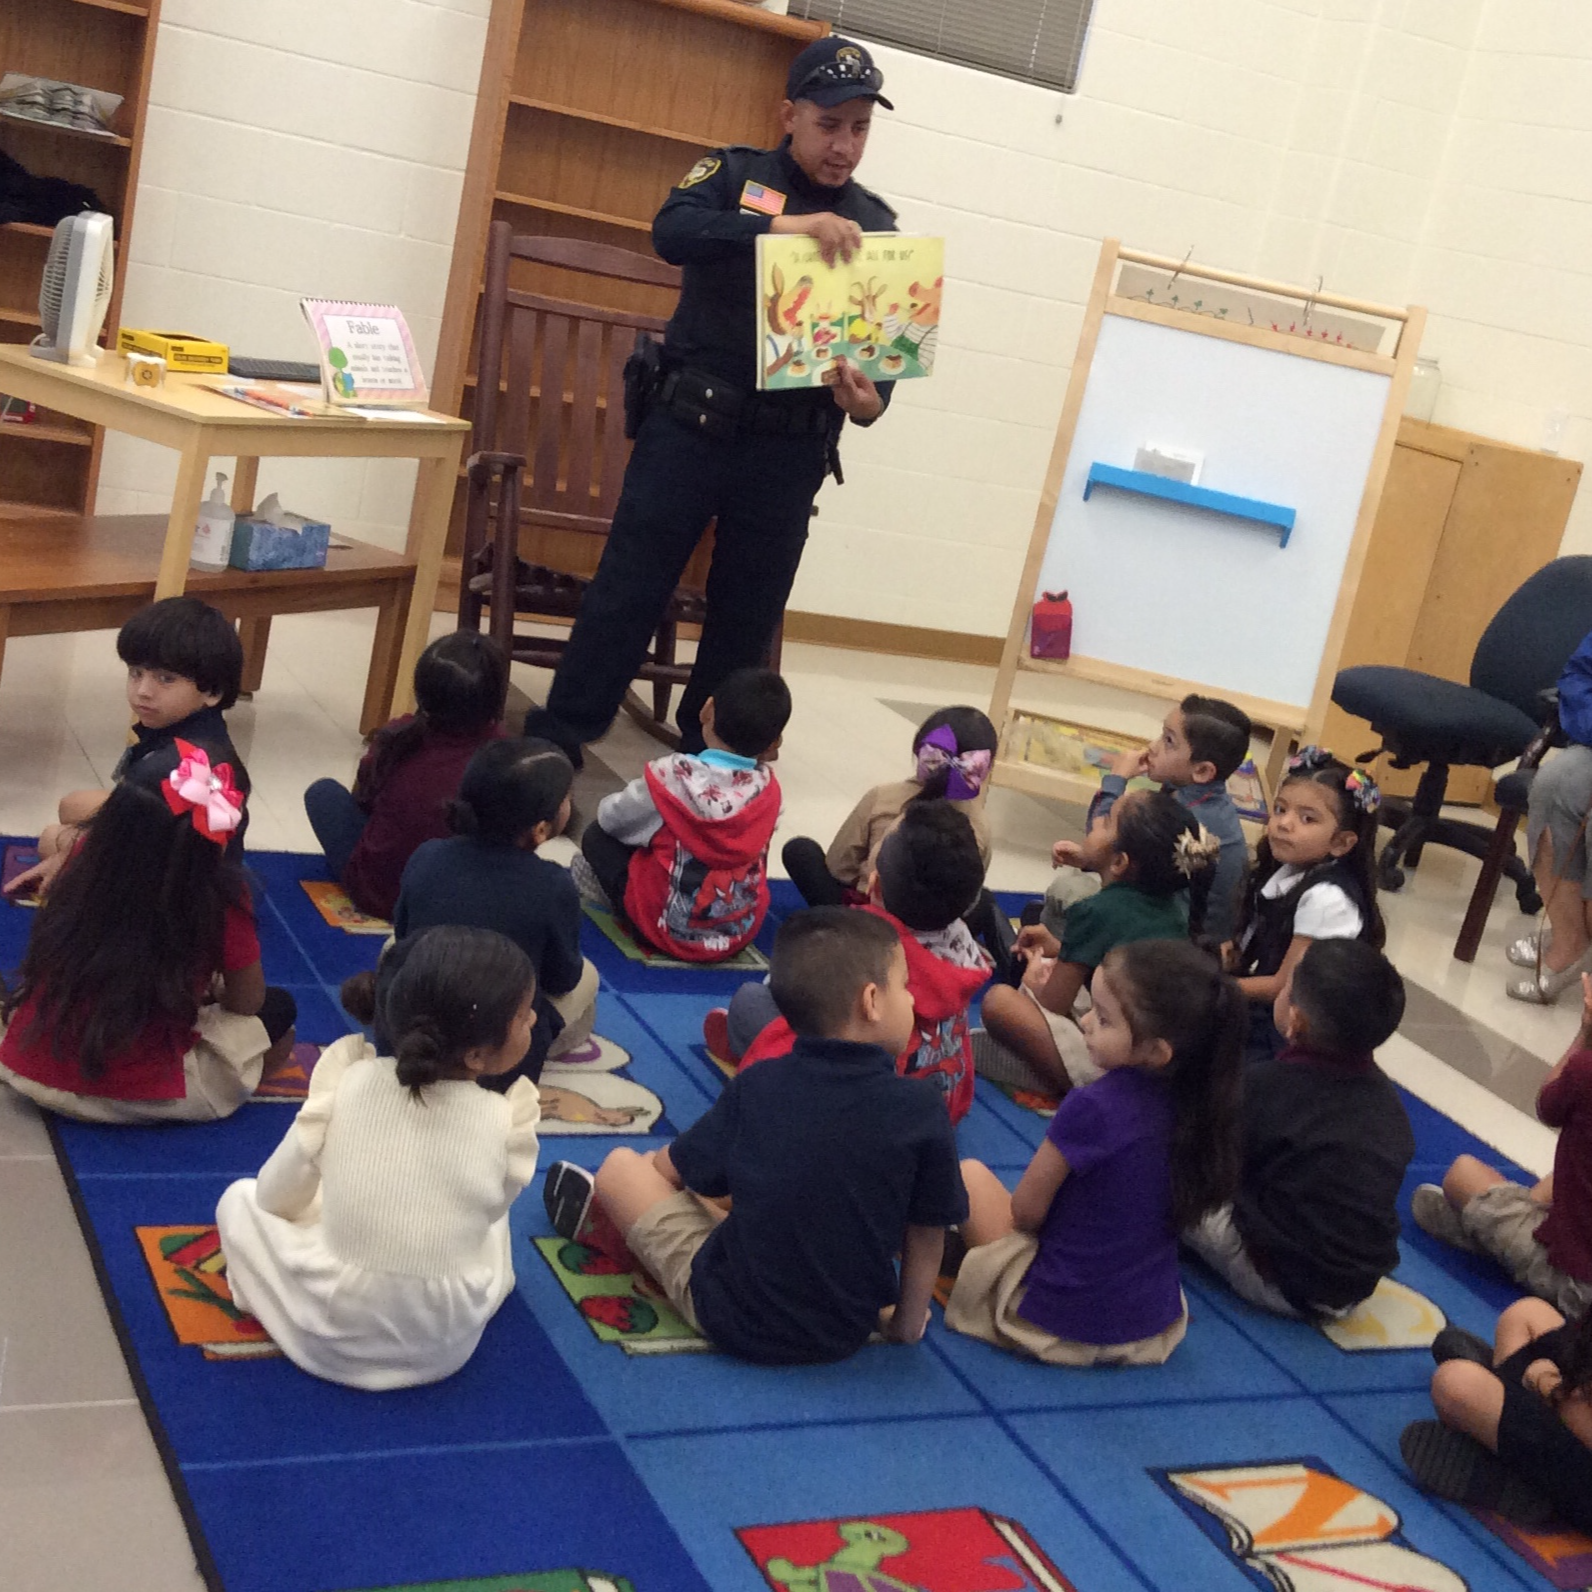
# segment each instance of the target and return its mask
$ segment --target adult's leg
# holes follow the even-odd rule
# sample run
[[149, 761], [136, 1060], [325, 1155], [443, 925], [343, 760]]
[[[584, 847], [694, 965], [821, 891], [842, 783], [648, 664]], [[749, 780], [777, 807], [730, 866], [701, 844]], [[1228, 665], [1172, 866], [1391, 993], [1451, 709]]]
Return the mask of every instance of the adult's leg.
[[785, 843], [781, 856], [789, 878], [809, 906], [839, 906], [845, 904], [846, 886], [829, 872], [823, 848], [811, 837], [799, 836]]
[[823, 437], [749, 436], [737, 439], [726, 465], [715, 530], [714, 551], [706, 588], [707, 611], [692, 673], [676, 715], [684, 751], [701, 749], [699, 711], [718, 683], [734, 670], [761, 665], [785, 608], [807, 538], [813, 502], [824, 479], [826, 461]]
[[369, 818], [348, 789], [335, 780], [324, 778], [313, 782], [304, 792], [304, 805], [310, 824], [325, 855], [329, 870], [340, 880]]
[[555, 740], [572, 753], [607, 732], [690, 556], [717, 507], [717, 495], [727, 452], [737, 444], [698, 436], [658, 409], [644, 422], [628, 464], [623, 487], [597, 573], [588, 589], [548, 694], [546, 707], [527, 714], [523, 733]]

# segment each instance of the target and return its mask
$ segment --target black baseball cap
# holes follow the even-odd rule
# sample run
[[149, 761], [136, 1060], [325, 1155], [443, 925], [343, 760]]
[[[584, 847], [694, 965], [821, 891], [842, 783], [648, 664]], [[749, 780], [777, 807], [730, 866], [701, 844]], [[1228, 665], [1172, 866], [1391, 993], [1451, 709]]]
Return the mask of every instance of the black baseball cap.
[[806, 99], [825, 109], [860, 97], [870, 99], [889, 111], [894, 105], [881, 93], [883, 78], [865, 47], [839, 36], [830, 35], [816, 41], [799, 53], [792, 63], [787, 78], [786, 97], [792, 101]]

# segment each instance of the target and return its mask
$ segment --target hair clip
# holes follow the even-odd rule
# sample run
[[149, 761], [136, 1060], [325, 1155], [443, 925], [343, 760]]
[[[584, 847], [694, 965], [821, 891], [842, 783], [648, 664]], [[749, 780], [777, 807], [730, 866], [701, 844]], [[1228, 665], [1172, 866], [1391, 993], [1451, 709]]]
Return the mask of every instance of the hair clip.
[[1288, 774], [1308, 774], [1338, 762], [1330, 750], [1315, 744], [1302, 745], [1287, 761], [1286, 767]]
[[1345, 792], [1361, 815], [1373, 815], [1379, 809], [1381, 798], [1379, 788], [1369, 775], [1359, 769], [1352, 769], [1346, 777], [1344, 783]]
[[1201, 825], [1195, 832], [1185, 830], [1179, 834], [1174, 844], [1173, 865], [1186, 880], [1216, 863], [1220, 850], [1220, 840]]
[[191, 811], [194, 829], [206, 839], [224, 847], [241, 824], [245, 798], [234, 785], [231, 764], [223, 763], [212, 768], [206, 750], [179, 738], [175, 743], [180, 756], [178, 765], [160, 788], [168, 806], [176, 816]]

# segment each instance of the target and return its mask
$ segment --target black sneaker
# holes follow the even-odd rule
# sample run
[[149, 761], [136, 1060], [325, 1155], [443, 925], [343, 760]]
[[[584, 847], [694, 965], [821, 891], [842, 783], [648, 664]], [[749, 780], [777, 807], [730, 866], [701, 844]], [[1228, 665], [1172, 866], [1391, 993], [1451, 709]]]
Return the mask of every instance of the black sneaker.
[[1435, 1420], [1414, 1422], [1402, 1432], [1399, 1448], [1412, 1475], [1424, 1490], [1467, 1507], [1488, 1509], [1527, 1529], [1540, 1529], [1555, 1519], [1552, 1505], [1505, 1466], [1490, 1450], [1468, 1435], [1448, 1428]]
[[1445, 1326], [1437, 1335], [1430, 1347], [1433, 1359], [1438, 1365], [1453, 1360], [1470, 1361], [1490, 1368], [1493, 1364], [1493, 1347], [1484, 1339], [1456, 1326]]
[[568, 1161], [560, 1160], [549, 1167], [545, 1177], [543, 1192], [544, 1207], [555, 1232], [565, 1240], [574, 1240], [584, 1221], [595, 1192], [595, 1179], [590, 1172]]

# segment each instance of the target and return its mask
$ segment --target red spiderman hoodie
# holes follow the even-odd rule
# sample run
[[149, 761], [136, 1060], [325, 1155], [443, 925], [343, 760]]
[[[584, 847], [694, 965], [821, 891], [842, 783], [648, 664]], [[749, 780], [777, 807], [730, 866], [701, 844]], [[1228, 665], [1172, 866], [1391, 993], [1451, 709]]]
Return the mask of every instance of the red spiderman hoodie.
[[[859, 908], [882, 918], [898, 931], [907, 961], [909, 989], [914, 999], [915, 1033], [896, 1062], [899, 1075], [927, 1077], [942, 1090], [952, 1124], [959, 1122], [972, 1106], [975, 1083], [967, 1012], [971, 1001], [990, 976], [990, 962], [959, 918], [946, 929], [920, 936], [881, 907], [869, 903]], [[763, 1029], [740, 1060], [741, 1069], [766, 1057], [789, 1053], [796, 1038], [782, 1016]]]
[[682, 960], [712, 963], [734, 955], [753, 939], [763, 923], [769, 903], [765, 858], [781, 806], [780, 786], [766, 763], [743, 769], [719, 766], [692, 755], [678, 754], [652, 761], [645, 769], [643, 780], [663, 822], [630, 862], [624, 908], [639, 934], [658, 948]]

